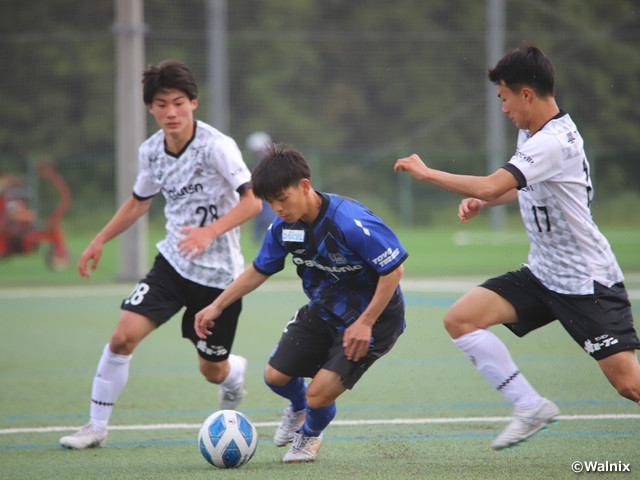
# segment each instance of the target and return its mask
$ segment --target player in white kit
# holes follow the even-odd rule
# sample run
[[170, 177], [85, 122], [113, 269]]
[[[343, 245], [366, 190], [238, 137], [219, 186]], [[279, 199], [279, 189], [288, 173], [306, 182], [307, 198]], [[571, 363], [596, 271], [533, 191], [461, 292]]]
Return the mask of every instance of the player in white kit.
[[623, 276], [608, 242], [593, 221], [590, 210], [593, 193], [588, 162], [583, 147], [583, 140], [569, 115], [558, 108], [554, 98], [555, 70], [550, 60], [535, 45], [509, 51], [489, 73], [489, 78], [497, 87], [497, 93], [503, 104], [502, 110], [519, 128], [517, 151], [504, 167], [486, 177], [454, 175], [428, 168], [416, 154], [396, 161], [395, 170], [408, 172], [417, 179], [429, 182], [468, 197], [460, 204], [458, 216], [465, 223], [483, 209], [517, 200], [530, 242], [528, 262], [522, 269], [489, 280], [469, 292], [456, 302], [446, 314], [444, 324], [454, 342], [490, 383], [515, 405], [514, 419], [494, 441], [492, 447], [498, 450], [518, 444], [544, 428], [559, 415], [557, 405], [538, 394], [519, 371], [504, 344], [486, 328], [502, 323], [520, 337], [555, 320], [559, 321], [576, 342], [596, 360], [608, 380], [622, 396], [640, 404], [640, 366], [635, 352], [640, 345], [633, 323], [631, 307], [623, 282]]
[[234, 140], [205, 123], [194, 120], [193, 113], [198, 105], [198, 89], [192, 74], [185, 64], [168, 60], [148, 68], [143, 74], [143, 99], [161, 129], [141, 145], [138, 159], [139, 169], [132, 195], [84, 251], [78, 263], [79, 273], [86, 278], [97, 267], [105, 243], [127, 229], [149, 210], [153, 197], [161, 192], [165, 196], [166, 238], [157, 244], [159, 251], [152, 268], [123, 302], [120, 320], [103, 352], [93, 383], [89, 423], [73, 434], [59, 439], [63, 447], [77, 449], [106, 446], [107, 425], [114, 405], [127, 380], [132, 353], [141, 340], [186, 306], [182, 321], [182, 336], [191, 340], [197, 349], [200, 371], [208, 382], [219, 384], [220, 409], [235, 409], [244, 396], [245, 358], [230, 353], [241, 308], [240, 299], [223, 311], [225, 321], [219, 322], [206, 339], [199, 339], [194, 330], [194, 314], [211, 303], [243, 270], [244, 263], [239, 244], [239, 226], [260, 212], [261, 204], [250, 189], [250, 173]]

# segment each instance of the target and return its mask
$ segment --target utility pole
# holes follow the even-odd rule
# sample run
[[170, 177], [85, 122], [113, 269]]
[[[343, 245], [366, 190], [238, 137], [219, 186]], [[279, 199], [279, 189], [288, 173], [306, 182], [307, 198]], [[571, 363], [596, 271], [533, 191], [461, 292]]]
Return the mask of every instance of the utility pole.
[[[496, 93], [496, 86], [486, 80], [486, 120], [487, 174], [493, 173], [506, 163], [505, 123], [504, 116], [501, 110], [501, 103]], [[493, 68], [504, 54], [505, 46], [505, 29], [506, 17], [505, 0], [487, 0], [486, 17], [486, 60], [489, 68]], [[491, 229], [503, 229], [506, 222], [506, 206], [497, 206], [489, 210]]]
[[[116, 168], [116, 201], [118, 209], [131, 195], [138, 168], [138, 149], [146, 135], [146, 113], [143, 105], [141, 80], [144, 67], [144, 44], [145, 26], [143, 22], [143, 0], [115, 0], [115, 24], [113, 28], [116, 39]], [[119, 236], [120, 254], [117, 281], [138, 281], [147, 270], [147, 217], [146, 215]]]
[[229, 102], [228, 69], [227, 32], [228, 7], [227, 0], [207, 0], [207, 80], [209, 104], [208, 109], [208, 118], [211, 125], [225, 134], [229, 134]]

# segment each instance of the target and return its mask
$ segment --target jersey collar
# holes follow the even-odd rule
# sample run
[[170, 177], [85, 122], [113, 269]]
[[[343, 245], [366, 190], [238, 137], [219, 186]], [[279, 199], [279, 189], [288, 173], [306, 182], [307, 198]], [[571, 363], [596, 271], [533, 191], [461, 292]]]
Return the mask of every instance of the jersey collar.
[[197, 128], [197, 122], [198, 121], [194, 120], [194, 127], [193, 134], [191, 138], [185, 145], [181, 150], [181, 151], [176, 154], [171, 152], [167, 150], [166, 145], [166, 138], [164, 141], [164, 149], [166, 154], [170, 156], [175, 158], [179, 158], [187, 149], [193, 141], [195, 139]]

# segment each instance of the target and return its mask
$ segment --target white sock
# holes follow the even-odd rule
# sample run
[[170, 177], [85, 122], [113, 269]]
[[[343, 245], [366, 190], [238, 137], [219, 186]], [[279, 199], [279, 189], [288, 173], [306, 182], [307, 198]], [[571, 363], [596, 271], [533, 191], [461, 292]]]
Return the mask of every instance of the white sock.
[[91, 420], [98, 429], [105, 431], [114, 405], [119, 395], [123, 389], [127, 381], [129, 372], [129, 363], [132, 355], [125, 356], [113, 353], [107, 344], [101, 357], [93, 383], [90, 413]]
[[508, 400], [519, 408], [528, 409], [534, 408], [540, 404], [542, 398], [529, 383], [524, 376], [518, 369], [511, 357], [508, 350], [501, 340], [490, 331], [480, 329], [471, 333], [464, 335], [453, 341], [489, 382]]
[[228, 360], [230, 367], [229, 373], [224, 381], [220, 385], [230, 390], [236, 390], [244, 380], [245, 368], [244, 362], [241, 357], [233, 354], [229, 354]]

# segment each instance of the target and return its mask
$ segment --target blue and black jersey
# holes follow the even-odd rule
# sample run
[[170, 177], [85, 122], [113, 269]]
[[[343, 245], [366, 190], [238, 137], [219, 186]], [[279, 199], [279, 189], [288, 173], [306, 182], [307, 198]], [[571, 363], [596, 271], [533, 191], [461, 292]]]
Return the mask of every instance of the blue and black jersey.
[[[379, 277], [390, 273], [400, 266], [408, 255], [398, 238], [378, 217], [357, 201], [336, 195], [317, 192], [323, 200], [318, 216], [310, 226], [300, 220], [290, 225], [277, 217], [267, 232], [262, 246], [253, 264], [257, 271], [265, 275], [272, 275], [283, 269], [286, 256], [290, 253], [303, 284], [303, 288], [310, 301], [309, 305], [320, 313], [321, 317], [339, 330], [343, 330], [358, 319], [362, 312], [366, 309], [374, 295]], [[402, 294], [399, 285], [387, 308], [403, 306]]]

